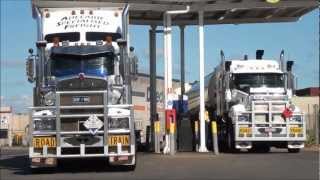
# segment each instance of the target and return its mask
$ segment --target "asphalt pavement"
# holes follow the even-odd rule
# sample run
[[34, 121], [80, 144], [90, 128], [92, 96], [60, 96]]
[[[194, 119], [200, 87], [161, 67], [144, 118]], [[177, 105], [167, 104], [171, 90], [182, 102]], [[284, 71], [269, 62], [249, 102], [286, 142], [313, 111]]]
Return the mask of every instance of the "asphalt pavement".
[[109, 167], [105, 160], [99, 159], [89, 159], [80, 161], [74, 160], [63, 161], [56, 170], [43, 170], [33, 174], [28, 167], [28, 162], [27, 149], [15, 148], [13, 149], [2, 149], [0, 160], [0, 180], [18, 180], [22, 179], [29, 180], [49, 180], [53, 179], [70, 180], [93, 180], [97, 179], [112, 180], [122, 179], [129, 180], [133, 179], [140, 180], [157, 180], [174, 179], [183, 180], [192, 179], [196, 180], [205, 179], [230, 179], [238, 180], [243, 179], [248, 180], [252, 179], [263, 180], [271, 180], [275, 179], [282, 180], [314, 180], [319, 179], [319, 153], [316, 151], [304, 151], [294, 154], [287, 153], [287, 150], [274, 150], [270, 153], [261, 154], [257, 153], [221, 154], [216, 156], [211, 153], [178, 153], [174, 156], [169, 156], [146, 153], [138, 153], [137, 166], [134, 171], [129, 171], [124, 168]]

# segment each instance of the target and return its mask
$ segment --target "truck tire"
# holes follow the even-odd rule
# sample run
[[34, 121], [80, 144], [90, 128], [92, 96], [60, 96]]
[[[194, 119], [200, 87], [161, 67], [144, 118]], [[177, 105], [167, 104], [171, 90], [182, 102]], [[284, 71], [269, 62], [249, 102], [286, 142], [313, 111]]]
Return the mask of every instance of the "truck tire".
[[291, 153], [299, 153], [300, 151], [300, 149], [298, 148], [288, 148], [288, 152]]

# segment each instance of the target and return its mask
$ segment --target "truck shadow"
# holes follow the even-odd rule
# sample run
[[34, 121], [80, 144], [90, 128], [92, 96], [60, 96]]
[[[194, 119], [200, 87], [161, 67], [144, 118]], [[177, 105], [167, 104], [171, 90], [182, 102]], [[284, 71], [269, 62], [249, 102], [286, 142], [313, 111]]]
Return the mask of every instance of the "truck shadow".
[[30, 166], [28, 156], [26, 155], [22, 155], [20, 156], [16, 156], [5, 159], [0, 159], [0, 169], [4, 170], [8, 170], [17, 175], [23, 175], [44, 174], [67, 173], [76, 173], [99, 172], [128, 172], [132, 170], [127, 167], [123, 166], [110, 166], [107, 161], [107, 159], [95, 159], [97, 158], [81, 160], [74, 159], [58, 160], [58, 167], [54, 168], [41, 168], [32, 170], [29, 166]]

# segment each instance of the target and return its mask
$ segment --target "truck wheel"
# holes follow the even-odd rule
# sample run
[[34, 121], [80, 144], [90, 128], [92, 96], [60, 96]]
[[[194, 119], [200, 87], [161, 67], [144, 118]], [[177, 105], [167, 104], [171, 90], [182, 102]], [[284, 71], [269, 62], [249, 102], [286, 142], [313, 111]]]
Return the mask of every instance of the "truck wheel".
[[291, 153], [299, 153], [300, 151], [300, 149], [298, 148], [288, 148], [288, 152]]

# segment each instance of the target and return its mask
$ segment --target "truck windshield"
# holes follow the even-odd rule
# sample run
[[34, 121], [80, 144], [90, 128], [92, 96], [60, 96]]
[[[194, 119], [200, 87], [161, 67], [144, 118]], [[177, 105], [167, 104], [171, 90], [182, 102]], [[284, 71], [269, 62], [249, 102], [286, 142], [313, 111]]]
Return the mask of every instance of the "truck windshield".
[[284, 78], [283, 74], [269, 73], [265, 73], [261, 74], [234, 74], [232, 80], [233, 78], [233, 84], [234, 88], [238, 89], [245, 92], [249, 92], [250, 87], [253, 88], [264, 87], [275, 88], [279, 88], [284, 87]]
[[95, 56], [78, 58], [63, 56], [55, 57], [51, 58], [51, 74], [54, 76], [59, 77], [73, 75], [77, 75], [80, 73], [84, 73], [87, 75], [97, 76], [104, 77], [113, 74], [114, 68], [114, 56], [112, 55], [107, 55], [102, 56]]

